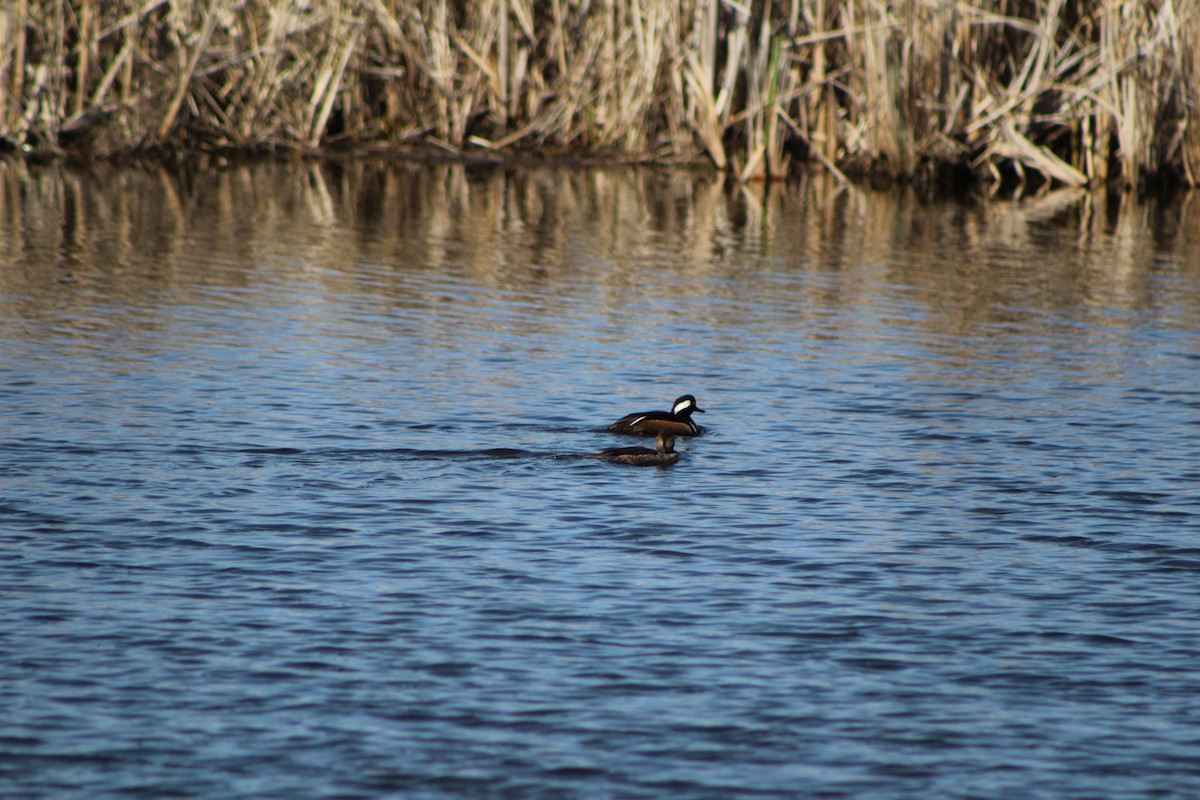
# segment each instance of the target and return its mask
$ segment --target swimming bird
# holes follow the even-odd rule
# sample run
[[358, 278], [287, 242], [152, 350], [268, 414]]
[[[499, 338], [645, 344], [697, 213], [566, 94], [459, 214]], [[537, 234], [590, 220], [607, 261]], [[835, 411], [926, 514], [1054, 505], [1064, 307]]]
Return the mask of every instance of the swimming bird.
[[599, 459], [632, 466], [664, 466], [676, 463], [680, 456], [674, 449], [674, 435], [664, 431], [657, 434], [655, 450], [641, 447], [609, 448], [598, 454], [582, 456], [584, 458]]
[[671, 411], [652, 411], [629, 414], [607, 427], [608, 432], [626, 434], [652, 436], [664, 431], [676, 436], [697, 436], [703, 429], [691, 420], [692, 412], [705, 413], [703, 409], [698, 408], [695, 397], [689, 394], [680, 397], [674, 401]]

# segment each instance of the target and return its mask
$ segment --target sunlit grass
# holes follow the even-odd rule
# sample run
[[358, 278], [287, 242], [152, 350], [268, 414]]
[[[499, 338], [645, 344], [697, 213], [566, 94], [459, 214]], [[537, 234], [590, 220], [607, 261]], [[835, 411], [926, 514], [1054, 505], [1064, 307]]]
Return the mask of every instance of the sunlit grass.
[[332, 0], [320, 4], [286, 0], [10, 0], [0, 8], [0, 137], [15, 152], [74, 152], [103, 157], [153, 149], [291, 151], [336, 148], [434, 147], [456, 153], [581, 152], [631, 160], [707, 161], [742, 181], [781, 176], [805, 162], [841, 177], [844, 170], [935, 181], [944, 167], [967, 168], [986, 183], [1138, 186], [1148, 180], [1194, 181], [1200, 143], [1197, 109], [1200, 98], [1200, 0], [1084, 0], [991, 0], [782, 0], [757, 4], [716, 0], [461, 0]]

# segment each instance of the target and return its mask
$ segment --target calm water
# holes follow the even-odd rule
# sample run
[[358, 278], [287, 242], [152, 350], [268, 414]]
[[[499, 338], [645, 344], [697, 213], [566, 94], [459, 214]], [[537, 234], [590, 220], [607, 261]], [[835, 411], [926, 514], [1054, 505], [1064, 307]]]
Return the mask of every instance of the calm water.
[[[694, 175], [626, 171], [466, 170], [459, 167], [270, 165], [202, 172], [32, 170], [9, 164], [0, 166], [0, 790], [3, 798], [458, 797], [567, 798], [1132, 798], [1200, 796], [1200, 212], [1191, 200], [1116, 207], [1092, 195], [1058, 194], [1016, 202], [934, 203], [808, 183], [743, 194]], [[683, 442], [677, 467], [649, 470], [554, 457], [640, 442], [602, 433], [603, 424], [690, 392], [699, 398], [707, 435]]]

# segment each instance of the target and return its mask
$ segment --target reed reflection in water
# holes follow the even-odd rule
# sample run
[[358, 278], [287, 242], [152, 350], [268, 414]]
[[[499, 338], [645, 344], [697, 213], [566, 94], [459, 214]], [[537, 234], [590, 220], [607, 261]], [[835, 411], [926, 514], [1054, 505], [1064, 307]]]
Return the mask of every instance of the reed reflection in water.
[[[356, 162], [190, 170], [0, 167], [0, 619], [0, 794], [7, 796], [460, 796], [1185, 797], [1197, 794], [1198, 616], [1200, 273], [1197, 212], [1188, 199], [1113, 208], [1091, 194], [1061, 193], [1015, 202], [939, 202], [807, 182], [733, 192], [704, 175], [638, 170], [506, 169]], [[606, 422], [692, 392], [705, 410], [706, 435], [680, 442], [677, 466], [644, 470], [555, 457], [638, 442], [602, 433]]]

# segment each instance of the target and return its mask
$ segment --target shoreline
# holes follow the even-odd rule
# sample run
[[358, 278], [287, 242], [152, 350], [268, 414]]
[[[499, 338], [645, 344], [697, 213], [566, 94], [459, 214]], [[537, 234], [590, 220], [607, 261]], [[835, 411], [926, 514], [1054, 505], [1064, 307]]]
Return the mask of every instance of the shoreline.
[[429, 0], [343, 0], [306, 7], [282, 0], [116, 0], [17, 0], [0, 14], [0, 156], [118, 161], [127, 158], [384, 156], [422, 159], [437, 151], [467, 163], [569, 162], [707, 166], [737, 183], [786, 179], [801, 170], [824, 170], [842, 182], [975, 185], [990, 191], [1034, 192], [1060, 185], [1123, 191], [1195, 185], [1200, 159], [1200, 0], [1159, 7], [1146, 0], [1022, 2], [997, 13], [986, 0], [943, 1], [934, 6], [907, 0], [882, 8], [862, 0], [829, 0], [810, 9], [797, 2], [756, 7], [713, 0], [613, 0], [608, 4]]

